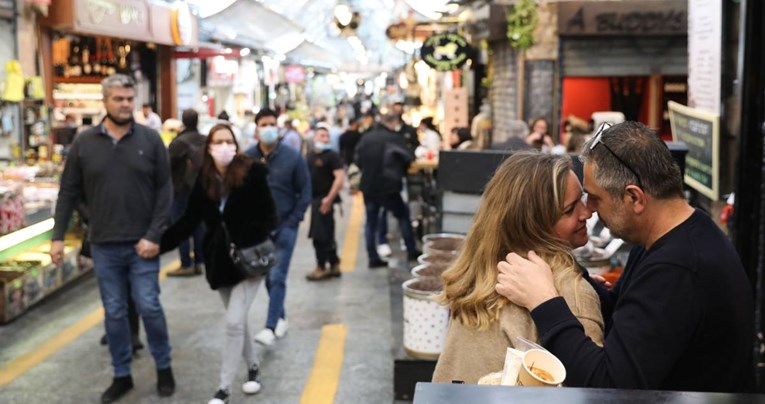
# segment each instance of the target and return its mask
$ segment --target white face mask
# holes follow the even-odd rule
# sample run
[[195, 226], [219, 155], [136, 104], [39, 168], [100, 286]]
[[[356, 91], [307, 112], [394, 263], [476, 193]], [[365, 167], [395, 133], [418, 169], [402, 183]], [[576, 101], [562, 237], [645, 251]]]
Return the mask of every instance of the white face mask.
[[233, 159], [236, 154], [236, 145], [232, 144], [223, 143], [221, 144], [214, 144], [210, 145], [210, 154], [215, 162], [219, 165], [224, 167], [228, 165]]

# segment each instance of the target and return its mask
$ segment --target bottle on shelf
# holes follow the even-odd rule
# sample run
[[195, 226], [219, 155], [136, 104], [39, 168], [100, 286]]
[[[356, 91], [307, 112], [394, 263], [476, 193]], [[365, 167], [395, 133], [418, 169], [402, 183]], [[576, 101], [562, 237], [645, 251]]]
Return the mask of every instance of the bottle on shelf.
[[102, 66], [101, 63], [101, 38], [97, 37], [94, 39], [95, 45], [95, 53], [93, 71], [94, 69], [94, 75], [99, 76], [101, 75]]
[[108, 75], [112, 75], [117, 72], [116, 65], [117, 67], [117, 62], [114, 51], [112, 40], [109, 38], [107, 38], [107, 53], [108, 67], [109, 65], [108, 71]]
[[91, 39], [84, 39], [83, 43], [82, 56], [82, 72], [84, 76], [91, 76], [93, 73], [91, 62], [91, 52], [90, 45]]
[[79, 77], [82, 75], [81, 56], [81, 48], [80, 39], [76, 37], [72, 37], [70, 48], [69, 63], [69, 75], [72, 77]]
[[107, 45], [109, 41], [109, 39], [102, 38], [101, 41], [100, 59], [101, 67], [101, 76], [105, 76], [109, 75], [109, 61], [108, 56], [109, 54]]

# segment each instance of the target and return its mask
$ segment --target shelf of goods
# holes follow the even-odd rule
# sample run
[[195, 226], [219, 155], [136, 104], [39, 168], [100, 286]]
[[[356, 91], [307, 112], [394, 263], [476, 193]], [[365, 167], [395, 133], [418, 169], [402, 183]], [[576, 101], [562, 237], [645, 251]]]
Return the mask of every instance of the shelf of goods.
[[96, 83], [58, 82], [55, 86], [53, 93], [54, 107], [64, 115], [70, 114], [82, 116], [93, 116], [102, 114], [103, 112], [101, 85]]
[[48, 254], [54, 221], [52, 211], [58, 191], [58, 181], [53, 178], [56, 170], [50, 167], [16, 167], [3, 169], [0, 184], [0, 324], [5, 323], [17, 317], [29, 308], [64, 285], [74, 280], [89, 270], [89, 266], [81, 265], [78, 261], [80, 241], [75, 238], [68, 238], [66, 242], [64, 263], [59, 266], [53, 265]]

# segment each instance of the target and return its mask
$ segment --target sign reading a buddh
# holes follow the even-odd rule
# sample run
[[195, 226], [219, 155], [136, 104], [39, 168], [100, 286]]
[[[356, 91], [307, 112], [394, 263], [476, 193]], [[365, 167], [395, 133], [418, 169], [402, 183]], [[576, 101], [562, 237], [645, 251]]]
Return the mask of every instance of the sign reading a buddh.
[[444, 72], [453, 70], [462, 66], [471, 58], [471, 48], [465, 38], [455, 33], [448, 32], [432, 34], [424, 43], [420, 51], [422, 60], [436, 70]]

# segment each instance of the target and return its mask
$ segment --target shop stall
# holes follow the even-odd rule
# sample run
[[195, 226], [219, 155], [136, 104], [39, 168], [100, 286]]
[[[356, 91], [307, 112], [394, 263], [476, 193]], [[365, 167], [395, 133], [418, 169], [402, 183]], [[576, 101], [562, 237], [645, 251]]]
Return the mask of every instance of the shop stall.
[[91, 270], [90, 260], [78, 256], [84, 232], [76, 219], [67, 237], [64, 263], [59, 266], [53, 265], [48, 254], [54, 221], [53, 216], [66, 149], [77, 131], [88, 125], [97, 124], [104, 112], [100, 82], [107, 76], [116, 73], [127, 74], [135, 78], [138, 85], [137, 103], [149, 102], [167, 119], [175, 114], [175, 74], [170, 55], [174, 46], [194, 46], [197, 41], [197, 22], [184, 2], [173, 4], [143, 0], [59, 0], [51, 3], [48, 16], [39, 20], [39, 46], [42, 82], [28, 81], [21, 115], [22, 141], [8, 159], [16, 163], [0, 168], [0, 323], [11, 321], [39, 301]]
[[40, 20], [40, 49], [43, 61], [43, 74], [46, 84], [46, 98], [54, 107], [52, 112], [54, 126], [64, 121], [69, 114], [80, 124], [96, 123], [103, 115], [100, 83], [108, 74], [121, 73], [134, 77], [138, 85], [136, 104], [149, 103], [164, 120], [177, 116], [176, 78], [175, 65], [172, 61], [172, 53], [175, 46], [194, 47], [198, 44], [198, 26], [196, 16], [192, 15], [186, 3], [178, 2], [171, 4], [148, 0], [103, 0], [98, 2], [83, 0], [60, 0], [52, 3], [47, 17]]

